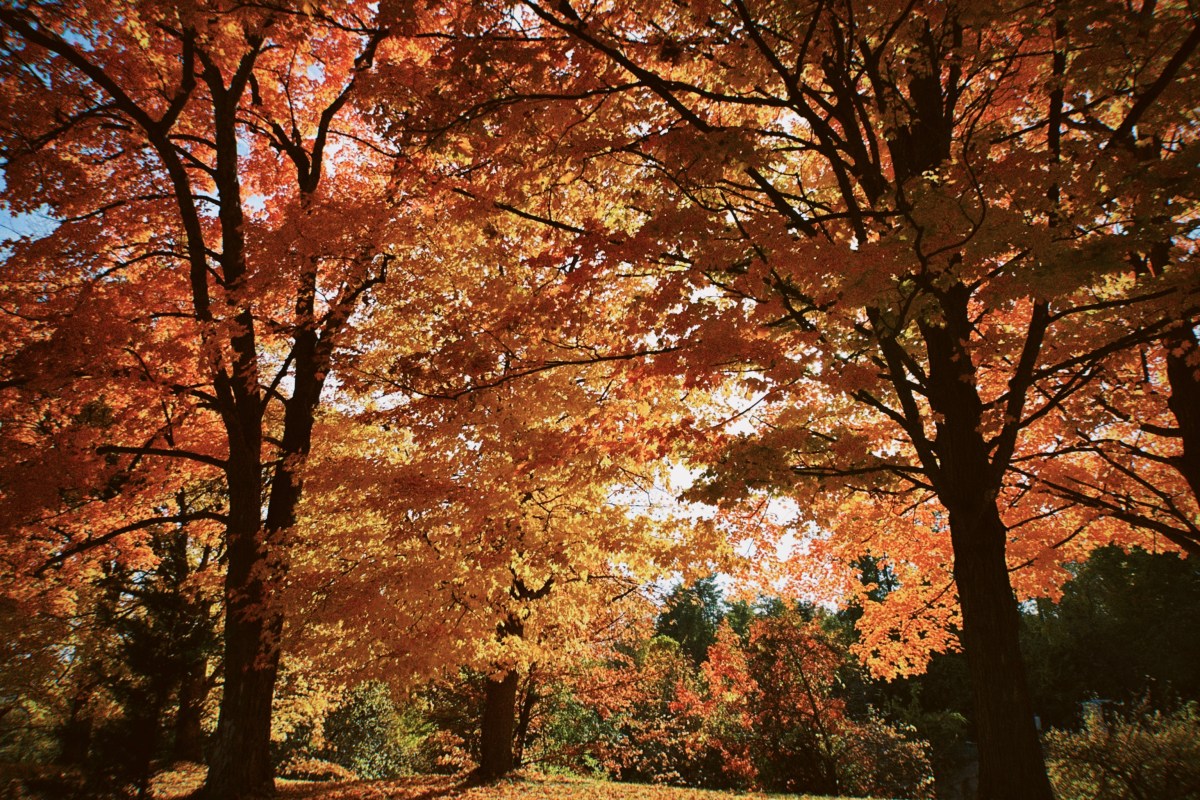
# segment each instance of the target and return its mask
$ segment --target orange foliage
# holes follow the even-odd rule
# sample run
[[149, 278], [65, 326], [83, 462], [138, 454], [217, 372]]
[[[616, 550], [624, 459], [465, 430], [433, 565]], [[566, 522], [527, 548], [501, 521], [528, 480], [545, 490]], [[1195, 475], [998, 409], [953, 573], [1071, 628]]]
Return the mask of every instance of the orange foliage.
[[[609, 601], [638, 582], [700, 562], [729, 565], [727, 538], [760, 561], [787, 550], [786, 565], [749, 565], [757, 579], [856, 594], [851, 567], [864, 552], [882, 559], [901, 586], [862, 615], [860, 653], [880, 675], [913, 674], [930, 652], [964, 645], [978, 687], [1015, 681], [1017, 599], [1055, 591], [1064, 564], [1101, 542], [1142, 540], [1151, 529], [1179, 548], [1196, 544], [1196, 483], [1183, 390], [1195, 386], [1196, 77], [1190, 66], [1200, 35], [1180, 4], [867, 3], [595, 2], [354, 3], [336, 8], [80, 1], [5, 9], [0, 109], [6, 209], [50, 214], [55, 230], [8, 242], [0, 294], [0, 450], [5, 594], [40, 611], [66, 611], [103, 559], [144, 565], [146, 529], [184, 523], [228, 550], [230, 685], [253, 673], [258, 697], [270, 697], [283, 635], [307, 656], [419, 676], [464, 663], [501, 671], [566, 658], [622, 613]], [[664, 509], [672, 463], [707, 471], [690, 497], [724, 506], [713, 520]], [[197, 481], [221, 485], [225, 508], [164, 516], [164, 502]], [[998, 700], [980, 713], [1023, 719], [1018, 747], [1036, 761], [1029, 711]], [[792, 518], [766, 513], [774, 496], [793, 502]], [[495, 634], [506, 618], [523, 621], [523, 637]], [[269, 720], [253, 727], [263, 765]], [[222, 727], [224, 763], [240, 748]], [[269, 783], [269, 767], [258, 766], [250, 791]]]

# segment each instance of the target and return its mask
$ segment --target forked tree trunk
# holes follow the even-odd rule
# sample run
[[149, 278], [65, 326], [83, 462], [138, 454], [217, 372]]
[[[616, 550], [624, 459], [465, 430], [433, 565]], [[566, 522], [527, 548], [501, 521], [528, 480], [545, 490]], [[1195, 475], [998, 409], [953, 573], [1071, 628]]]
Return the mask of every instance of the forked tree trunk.
[[[204, 791], [209, 800], [273, 795], [274, 772], [270, 754], [270, 736], [273, 693], [280, 659], [280, 640], [285, 620], [277, 596], [287, 565], [286, 535], [297, 522], [297, 509], [303, 491], [302, 468], [310, 449], [315, 413], [323, 384], [325, 362], [319, 358], [317, 333], [311, 329], [298, 332], [294, 349], [295, 368], [293, 394], [286, 404], [280, 448], [283, 456], [272, 477], [265, 523], [260, 525], [259, 485], [251, 476], [263, 474], [257, 461], [239, 482], [237, 469], [230, 469], [230, 528], [228, 533], [227, 558], [224, 691], [215, 746]], [[235, 484], [243, 491], [235, 496], [232, 489]], [[309, 277], [315, 283], [315, 271]]]
[[493, 781], [512, 771], [514, 767], [514, 736], [516, 721], [516, 706], [520, 675], [514, 670], [510, 670], [498, 681], [489, 677], [485, 683], [485, 700], [481, 728], [480, 751], [480, 763], [473, 777], [480, 782]]
[[[237, 504], [231, 491], [230, 519], [240, 519], [235, 507], [241, 507], [243, 525], [228, 531], [224, 668], [224, 685], [217, 733], [204, 790], [207, 800], [268, 796], [274, 793], [274, 771], [269, 750], [273, 695], [280, 659], [280, 643], [284, 622], [277, 595], [286, 566], [286, 547], [281, 538], [296, 521], [296, 507], [303, 489], [298, 472], [308, 451], [312, 426], [312, 407], [304, 404], [304, 419], [293, 423], [293, 405], [288, 406], [282, 448], [294, 459], [290, 466], [282, 465], [275, 470], [265, 526], [259, 524], [259, 504], [246, 509], [249, 493]], [[306, 382], [297, 379], [298, 387]]]
[[1009, 458], [1002, 444], [990, 445], [983, 433], [983, 405], [978, 392], [978, 377], [966, 345], [970, 338], [969, 289], [959, 284], [941, 294], [944, 325], [921, 324], [929, 359], [929, 401], [932, 410], [942, 418], [936, 424], [936, 437], [930, 444], [937, 463], [927, 465], [942, 505], [948, 510], [954, 562], [953, 568], [962, 612], [961, 638], [970, 674], [980, 757], [979, 800], [1052, 800], [1053, 796], [1042, 755], [1019, 642], [1019, 608], [1009, 579], [1006, 552], [1008, 532], [996, 504]]

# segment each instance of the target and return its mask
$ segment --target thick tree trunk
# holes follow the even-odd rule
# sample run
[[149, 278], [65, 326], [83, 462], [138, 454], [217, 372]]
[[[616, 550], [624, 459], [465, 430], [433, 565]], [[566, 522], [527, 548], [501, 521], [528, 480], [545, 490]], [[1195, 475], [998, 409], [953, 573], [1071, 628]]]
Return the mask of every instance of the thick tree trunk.
[[274, 792], [274, 771], [270, 751], [270, 738], [273, 696], [280, 658], [280, 641], [285, 621], [276, 596], [286, 565], [286, 551], [280, 536], [294, 520], [301, 485], [292, 470], [276, 469], [266, 525], [259, 526], [258, 489], [252, 509], [247, 507], [249, 493], [237, 504], [231, 489], [230, 518], [243, 524], [230, 526], [227, 545], [226, 610], [224, 644], [224, 684], [219, 721], [203, 795], [209, 800], [271, 796]]
[[[1001, 437], [991, 445], [984, 435], [983, 405], [978, 392], [979, 379], [967, 348], [971, 333], [969, 307], [970, 291], [960, 283], [940, 294], [944, 325], [921, 324], [929, 358], [928, 393], [931, 409], [942, 418], [935, 423], [936, 439], [925, 449], [936, 462], [926, 464], [943, 506], [948, 510], [956, 582], [962, 614], [961, 638], [970, 674], [980, 757], [978, 800], [1052, 800], [1053, 796], [1042, 755], [1019, 642], [1019, 608], [1009, 579], [1006, 552], [1008, 532], [997, 507], [997, 499], [1011, 455]], [[1027, 347], [1036, 350], [1041, 334], [1036, 317], [1032, 320]], [[1021, 379], [1016, 374], [1009, 385], [1013, 392], [1021, 391]], [[1022, 403], [1008, 406], [1015, 419], [1020, 417]], [[1021, 369], [1032, 369], [1032, 361], [1024, 354]]]
[[[261, 475], [261, 464], [254, 458], [244, 473], [245, 480], [237, 480], [241, 470], [230, 469], [230, 526], [228, 534], [227, 557], [224, 686], [218, 729], [205, 790], [208, 800], [268, 796], [274, 793], [274, 773], [270, 755], [270, 735], [273, 693], [278, 670], [284, 618], [275, 596], [287, 566], [286, 535], [296, 521], [296, 513], [303, 486], [301, 471], [310, 447], [315, 410], [323, 383], [323, 369], [314, 359], [318, 336], [311, 329], [298, 333], [293, 354], [296, 360], [293, 396], [287, 401], [280, 449], [283, 457], [273, 476], [264, 525], [260, 525], [261, 483], [250, 476]], [[242, 490], [234, 495], [235, 485]]]
[[514, 670], [507, 672], [499, 682], [489, 677], [485, 684], [485, 700], [481, 728], [480, 751], [480, 764], [473, 776], [480, 781], [492, 781], [504, 776], [514, 769], [514, 754], [513, 749], [516, 718], [516, 704], [519, 685], [519, 674]]
[[225, 652], [225, 683], [213, 755], [205, 787], [205, 796], [211, 800], [246, 797], [267, 797], [274, 793], [274, 776], [270, 753], [271, 708], [279, 658], [278, 649], [273, 647], [264, 652], [263, 643], [275, 637], [268, 627], [278, 627], [272, 622], [233, 613], [226, 619]]
[[203, 658], [188, 666], [182, 678], [178, 691], [178, 706], [174, 723], [174, 735], [171, 756], [173, 762], [187, 761], [201, 763], [204, 759], [204, 736], [202, 726], [203, 706], [208, 694], [207, 663]]
[[[519, 757], [514, 756], [517, 728], [517, 699], [520, 692], [520, 676], [516, 670], [508, 669], [499, 682], [489, 677], [485, 684], [485, 703], [481, 726], [480, 753], [480, 765], [472, 774], [473, 780], [484, 782], [495, 780], [510, 772], [518, 765]], [[531, 590], [516, 576], [509, 592], [514, 599], [526, 602], [537, 600], [549, 595], [554, 583], [553, 578], [548, 579], [539, 589]], [[522, 638], [524, 634], [523, 620], [519, 615], [511, 613], [497, 626], [496, 635], [502, 641], [509, 637]], [[524, 704], [522, 704], [523, 727], [520, 738], [522, 748], [528, 725]], [[533, 693], [532, 669], [530, 674], [529, 693]]]
[[274, 791], [274, 776], [270, 753], [270, 732], [273, 695], [279, 660], [279, 639], [284, 621], [271, 596], [278, 578], [278, 563], [267, 548], [265, 532], [259, 523], [260, 501], [259, 485], [248, 472], [240, 476], [238, 468], [230, 468], [230, 524], [227, 534], [227, 572], [225, 585], [224, 682], [218, 725], [203, 795], [209, 800], [270, 796]]
[[955, 557], [954, 570], [963, 618], [961, 636], [970, 674], [980, 757], [979, 800], [1048, 800], [1053, 797], [1041, 750], [1019, 642], [1019, 608], [1009, 581], [1005, 551], [1006, 530], [991, 502], [973, 510], [972, 519], [951, 511], [950, 521]]

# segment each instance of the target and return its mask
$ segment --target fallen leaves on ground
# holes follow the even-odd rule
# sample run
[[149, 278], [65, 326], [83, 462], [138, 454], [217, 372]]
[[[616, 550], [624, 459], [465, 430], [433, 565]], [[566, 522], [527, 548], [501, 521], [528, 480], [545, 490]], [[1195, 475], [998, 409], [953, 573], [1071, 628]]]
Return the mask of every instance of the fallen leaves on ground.
[[[277, 780], [278, 800], [730, 800], [776, 798], [792, 800], [820, 800], [811, 795], [765, 795], [760, 793], [713, 791], [653, 785], [618, 783], [585, 778], [530, 774], [485, 786], [467, 786], [460, 776], [416, 776], [389, 780], [318, 783]], [[153, 796], [157, 800], [182, 800], [199, 785], [196, 771], [162, 773], [155, 780]]]

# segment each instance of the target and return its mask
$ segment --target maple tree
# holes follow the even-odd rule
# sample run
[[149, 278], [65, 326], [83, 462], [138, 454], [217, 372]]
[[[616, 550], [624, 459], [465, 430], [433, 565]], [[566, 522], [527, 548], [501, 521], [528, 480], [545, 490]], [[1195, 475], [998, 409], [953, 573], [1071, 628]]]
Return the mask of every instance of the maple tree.
[[[50, 458], [70, 451], [85, 463], [62, 469], [92, 496], [69, 503], [73, 519], [55, 520], [61, 504], [51, 495], [34, 498], [53, 513], [17, 513], [20, 523], [46, 519], [62, 535], [51, 560], [120, 542], [122, 535], [162, 523], [216, 522], [224, 528], [226, 578], [222, 707], [206, 791], [215, 798], [269, 791], [273, 774], [268, 755], [271, 704], [284, 612], [272, 598], [286, 569], [285, 532], [294, 525], [314, 418], [342, 329], [367, 292], [383, 278], [388, 258], [386, 178], [362, 168], [376, 153], [363, 138], [341, 131], [358, 75], [369, 67], [383, 36], [365, 7], [320, 14], [282, 7], [207, 6], [183, 10], [166, 3], [38, 5], [0, 10], [5, 36], [4, 74], [6, 203], [19, 212], [47, 206], [58, 225], [52, 236], [15, 243], [7, 265], [6, 304], [26, 346], [7, 361], [17, 404], [53, 379], [60, 420], [95, 397], [120, 397], [106, 440], [48, 447]], [[222, 480], [227, 507], [220, 513], [148, 514], [145, 499], [180, 479], [177, 461]], [[375, 198], [378, 214], [346, 213], [349, 198]], [[156, 471], [133, 487], [127, 479], [147, 467]], [[34, 447], [31, 437], [18, 435], [14, 446]]]
[[797, 608], [776, 607], [750, 621], [744, 643], [724, 632], [710, 652], [704, 670], [711, 703], [732, 704], [742, 714], [742, 725], [750, 731], [743, 746], [743, 769], [748, 769], [756, 785], [773, 789], [919, 797], [929, 792], [929, 771], [921, 742], [908, 742], [904, 733], [885, 724], [870, 711], [851, 715], [844, 686], [851, 671], [861, 668], [854, 663], [843, 635], [819, 612], [810, 616]]
[[693, 785], [725, 774], [718, 753], [699, 737], [700, 720], [680, 713], [675, 701], [680, 692], [696, 688], [695, 667], [681, 650], [678, 643], [668, 637], [657, 636], [638, 643], [604, 663], [597, 664], [576, 679], [575, 691], [598, 716], [606, 736], [596, 749], [598, 758], [618, 779], [640, 783], [655, 782], [682, 785]]
[[844, 634], [824, 613], [777, 601], [760, 603], [742, 620], [743, 630], [735, 630], [728, 617], [717, 625], [715, 639], [697, 666], [680, 643], [664, 634], [625, 644], [599, 664], [586, 667], [570, 681], [574, 692], [599, 718], [591, 751], [623, 780], [730, 789], [751, 787], [760, 791], [922, 797], [929, 789], [929, 768], [923, 742], [910, 740], [911, 733], [893, 727], [866, 708], [849, 709], [847, 686], [862, 667], [851, 657]]
[[[519, 681], [611, 612], [612, 594], [716, 549], [718, 535], [741, 537], [758, 555], [791, 542], [797, 563], [864, 600], [857, 651], [881, 673], [912, 674], [931, 651], [963, 646], [972, 671], [985, 797], [1049, 797], [1017, 640], [1018, 597], [1055, 591], [1065, 562], [1103, 541], [1138, 542], [1142, 528], [1195, 553], [1200, 442], [1194, 269], [1197, 18], [1185, 5], [854, 2], [543, 3], [537, 0], [434, 4], [137, 4], [83, 1], [0, 8], [0, 139], [8, 210], [48, 214], [54, 229], [7, 243], [0, 319], [5, 595], [34, 614], [70, 609], [107, 568], [134, 575], [164, 561], [152, 544], [168, 529], [224, 546], [224, 682], [208, 795], [227, 798], [271, 791], [271, 704], [285, 642], [348, 673], [369, 661], [423, 675], [467, 664], [489, 675], [483, 774], [492, 778], [512, 766]], [[628, 514], [614, 498], [642, 486], [668, 455], [708, 471], [691, 496], [724, 507], [716, 521], [675, 527]], [[898, 584], [877, 603], [845, 573], [867, 551]], [[171, 504], [198, 482], [214, 486], [215, 504]], [[801, 524], [770, 517], [768, 497], [792, 498]], [[289, 632], [284, 622], [298, 609], [313, 625]]]
[[[721, 455], [727, 477], [712, 492], [726, 495], [734, 485], [795, 489], [846, 548], [870, 538], [873, 550], [910, 565], [908, 613], [947, 598], [939, 628], [961, 607], [961, 637], [971, 668], [981, 749], [983, 797], [1050, 797], [1017, 643], [1018, 608], [1013, 589], [1053, 583], [1064, 537], [1014, 466], [1055, 446], [1051, 416], [1095, 375], [1100, 360], [1168, 330], [1161, 311], [1195, 302], [1188, 270], [1171, 268], [1130, 285], [1128, 257], [1165, 249], [1170, 263], [1188, 259], [1191, 206], [1173, 202], [1195, 164], [1191, 63], [1200, 29], [1186, 8], [1165, 4], [1033, 7], [911, 3], [755, 4], [746, 3], [550, 5], [531, 0], [502, 7], [520, 33], [565, 64], [552, 93], [519, 83], [502, 102], [504, 112], [522, 98], [572, 100], [580, 135], [555, 139], [555, 150], [577, 149], [622, 177], [606, 184], [579, 168], [564, 168], [562, 184], [598, 199], [564, 209], [553, 220], [609, 259], [661, 270], [657, 311], [682, 306], [655, 330], [662, 341], [724, 348], [725, 364], [741, 364], [760, 394], [762, 436], [748, 436]], [[849, 506], [835, 487], [861, 496]]]
[[[714, 564], [723, 547], [712, 528], [654, 510], [671, 499], [655, 485], [662, 467], [649, 460], [662, 450], [637, 435], [647, 430], [639, 413], [645, 382], [624, 387], [624, 371], [604, 363], [545, 371], [449, 402], [437, 399], [367, 412], [355, 423], [329, 417], [317, 430], [323, 440], [304, 513], [303, 544], [295, 550], [290, 577], [300, 598], [312, 597], [308, 624], [293, 647], [353, 675], [384, 678], [402, 689], [432, 677], [452, 680], [463, 667], [483, 674], [479, 778], [489, 781], [512, 770], [519, 761], [536, 697], [535, 681], [548, 680], [591, 650], [640, 598], [639, 588], [655, 576], [697, 564]], [[662, 425], [688, 410], [663, 402], [652, 416]], [[345, 503], [345, 493], [353, 491], [358, 503]]]
[[[408, 76], [431, 63], [412, 31], [434, 19], [391, 15], [389, 39], [369, 8], [327, 13], [270, 6], [180, 10], [148, 3], [135, 9], [81, 5], [76, 15], [58, 6], [6, 11], [8, 97], [37, 97], [32, 107], [14, 103], [6, 147], [7, 203], [20, 212], [46, 205], [58, 225], [54, 235], [17, 241], [10, 263], [29, 278], [6, 284], [16, 351], [6, 360], [11, 417], [29, 422], [6, 429], [17, 470], [37, 492], [6, 492], [23, 564], [87, 573], [89, 552], [118, 553], [131, 564], [150, 557], [137, 533], [165, 523], [223, 527], [226, 569], [222, 710], [207, 791], [215, 797], [268, 791], [272, 779], [267, 747], [285, 614], [284, 589], [318, 408], [352, 317], [371, 318], [374, 338], [355, 365], [358, 372], [411, 396], [478, 388], [494, 361], [479, 343], [497, 341], [504, 322], [526, 312], [537, 328], [580, 294], [539, 290], [572, 270], [543, 256], [519, 285], [504, 274], [519, 234], [500, 236], [493, 225], [471, 228], [481, 245], [450, 269], [465, 240], [461, 229], [415, 219], [425, 178], [444, 184], [435, 215], [445, 211], [454, 190], [464, 217], [489, 204], [454, 185], [455, 165], [442, 153], [406, 159], [369, 133], [355, 100], [377, 56]], [[586, 333], [559, 326], [559, 336], [529, 338], [540, 346], [530, 354], [503, 346], [501, 379], [553, 367], [627, 360], [649, 351], [644, 346], [608, 353], [614, 334], [595, 318]], [[163, 515], [157, 505], [187, 481], [216, 474], [227, 507]], [[403, 263], [398, 292], [379, 291], [388, 267]], [[493, 281], [462, 277], [491, 257], [497, 268]], [[505, 208], [512, 221], [545, 227], [544, 219]], [[368, 314], [364, 302], [373, 293], [387, 303], [386, 313]], [[72, 482], [60, 487], [40, 480], [49, 472]], [[407, 498], [418, 515], [426, 498]], [[467, 458], [459, 442], [447, 452]], [[513, 513], [511, 500], [493, 512]]]

